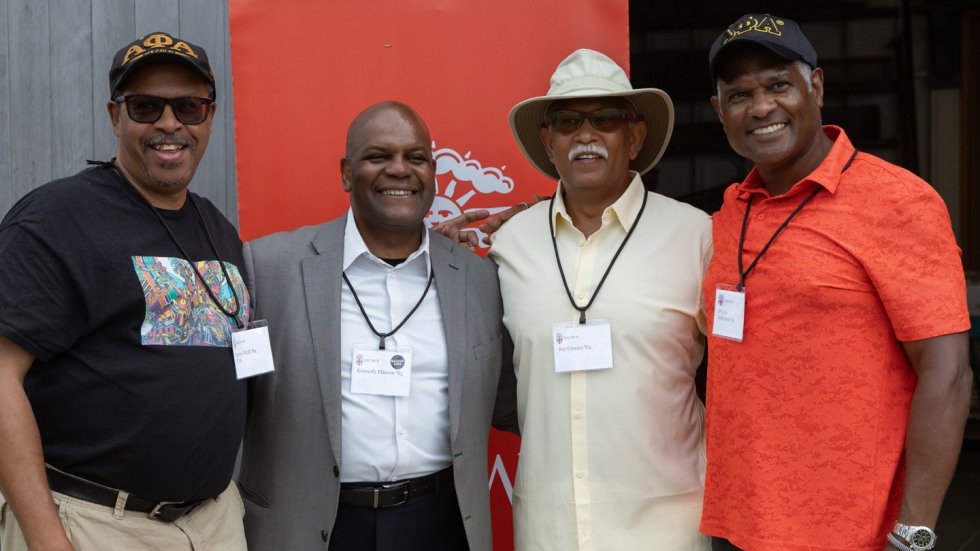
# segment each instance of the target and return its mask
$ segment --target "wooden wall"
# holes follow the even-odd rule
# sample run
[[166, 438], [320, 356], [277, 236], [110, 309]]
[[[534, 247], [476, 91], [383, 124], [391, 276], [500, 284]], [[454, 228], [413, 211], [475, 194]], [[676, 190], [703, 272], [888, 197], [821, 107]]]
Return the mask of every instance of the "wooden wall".
[[217, 82], [217, 109], [208, 148], [190, 189], [210, 199], [238, 226], [237, 196], [227, 1], [223, 0], [0, 0], [0, 179], [0, 217], [23, 195], [46, 181], [76, 173], [85, 167], [85, 159], [109, 160], [117, 147], [106, 108], [108, 97], [108, 71], [112, 56], [118, 49], [139, 36], [162, 30], [206, 48]]

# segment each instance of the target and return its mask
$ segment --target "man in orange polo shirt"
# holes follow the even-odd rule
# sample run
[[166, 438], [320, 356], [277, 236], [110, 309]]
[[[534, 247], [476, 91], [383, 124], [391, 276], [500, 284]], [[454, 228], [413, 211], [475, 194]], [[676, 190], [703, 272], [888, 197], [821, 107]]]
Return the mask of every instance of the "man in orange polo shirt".
[[756, 165], [743, 182], [729, 187], [713, 225], [714, 255], [703, 286], [709, 324], [708, 467], [701, 531], [715, 537], [715, 549], [776, 550], [820, 548], [846, 550], [931, 549], [937, 539], [933, 530], [956, 463], [969, 406], [971, 383], [966, 332], [969, 327], [963, 270], [945, 204], [928, 184], [902, 168], [855, 149], [842, 128], [821, 125], [824, 79], [812, 46], [793, 21], [768, 15], [745, 15], [723, 33], [710, 49], [710, 70], [718, 91], [712, 102], [733, 149]]

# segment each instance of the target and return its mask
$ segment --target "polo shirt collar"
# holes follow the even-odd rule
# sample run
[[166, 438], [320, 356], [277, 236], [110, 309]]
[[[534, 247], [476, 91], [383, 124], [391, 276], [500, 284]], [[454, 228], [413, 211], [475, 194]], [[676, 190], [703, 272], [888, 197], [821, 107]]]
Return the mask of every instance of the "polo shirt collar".
[[[823, 125], [823, 131], [833, 142], [831, 149], [818, 167], [806, 177], [792, 186], [785, 196], [808, 192], [813, 189], [811, 183], [823, 186], [831, 193], [835, 193], [845, 166], [855, 152], [855, 148], [842, 128], [832, 125]], [[739, 198], [744, 199], [753, 194], [769, 196], [758, 173], [758, 167], [754, 167], [744, 181], [738, 185]]]
[[[643, 199], [643, 195], [646, 191], [641, 178], [637, 172], [629, 171], [632, 178], [628, 187], [614, 203], [605, 209], [602, 218], [602, 225], [605, 226], [609, 223], [618, 223], [625, 231], [629, 231], [639, 212]], [[555, 196], [555, 208], [552, 214], [554, 223], [554, 230], [556, 234], [559, 223], [563, 220], [571, 226], [572, 220], [565, 206], [562, 192], [562, 185], [560, 181]]]

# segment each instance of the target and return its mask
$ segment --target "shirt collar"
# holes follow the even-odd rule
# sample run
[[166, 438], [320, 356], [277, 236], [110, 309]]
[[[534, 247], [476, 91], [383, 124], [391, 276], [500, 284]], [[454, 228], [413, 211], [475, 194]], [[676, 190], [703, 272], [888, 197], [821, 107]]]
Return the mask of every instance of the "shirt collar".
[[358, 230], [354, 218], [353, 211], [348, 209], [344, 238], [344, 247], [343, 270], [346, 271], [357, 259], [362, 257], [374, 263], [389, 269], [394, 269], [409, 264], [418, 257], [423, 256], [426, 267], [426, 273], [431, 272], [431, 256], [429, 252], [429, 238], [428, 231], [423, 231], [421, 244], [418, 249], [409, 256], [406, 261], [398, 266], [393, 267], [371, 253]]
[[[817, 168], [803, 179], [792, 186], [785, 196], [808, 191], [813, 189], [810, 183], [814, 183], [825, 188], [831, 193], [835, 193], [845, 166], [855, 152], [855, 148], [842, 128], [832, 125], [823, 125], [823, 132], [832, 140], [833, 145], [825, 158]], [[764, 184], [759, 176], [757, 167], [753, 167], [750, 173], [738, 187], [739, 197], [744, 199], [753, 194], [767, 195]]]
[[[639, 212], [643, 199], [643, 195], [646, 191], [641, 178], [637, 172], [629, 171], [632, 178], [628, 187], [614, 203], [605, 209], [602, 218], [602, 227], [610, 223], [617, 223], [628, 232]], [[562, 221], [572, 224], [571, 217], [567, 212], [562, 193], [562, 185], [560, 181], [555, 196], [555, 208], [552, 214], [554, 223], [555, 232]]]

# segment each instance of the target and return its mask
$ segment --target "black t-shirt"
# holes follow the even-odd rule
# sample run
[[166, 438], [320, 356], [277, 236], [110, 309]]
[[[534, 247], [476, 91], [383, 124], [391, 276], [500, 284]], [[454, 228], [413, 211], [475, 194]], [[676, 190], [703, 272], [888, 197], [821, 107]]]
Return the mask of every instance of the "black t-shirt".
[[[99, 167], [41, 186], [19, 201], [0, 224], [0, 333], [37, 357], [26, 377], [24, 385], [39, 426], [45, 461], [67, 472], [153, 500], [192, 500], [215, 496], [225, 489], [231, 478], [245, 420], [246, 384], [237, 380], [230, 344], [234, 322], [215, 307], [194, 271], [149, 205], [112, 168]], [[234, 228], [208, 200], [193, 195], [179, 211], [157, 210], [227, 312], [241, 305], [240, 319], [248, 320], [248, 296], [239, 267], [243, 266], [240, 240]], [[225, 278], [217, 259], [223, 260], [231, 285]], [[208, 242], [207, 232], [212, 236], [216, 253]]]

